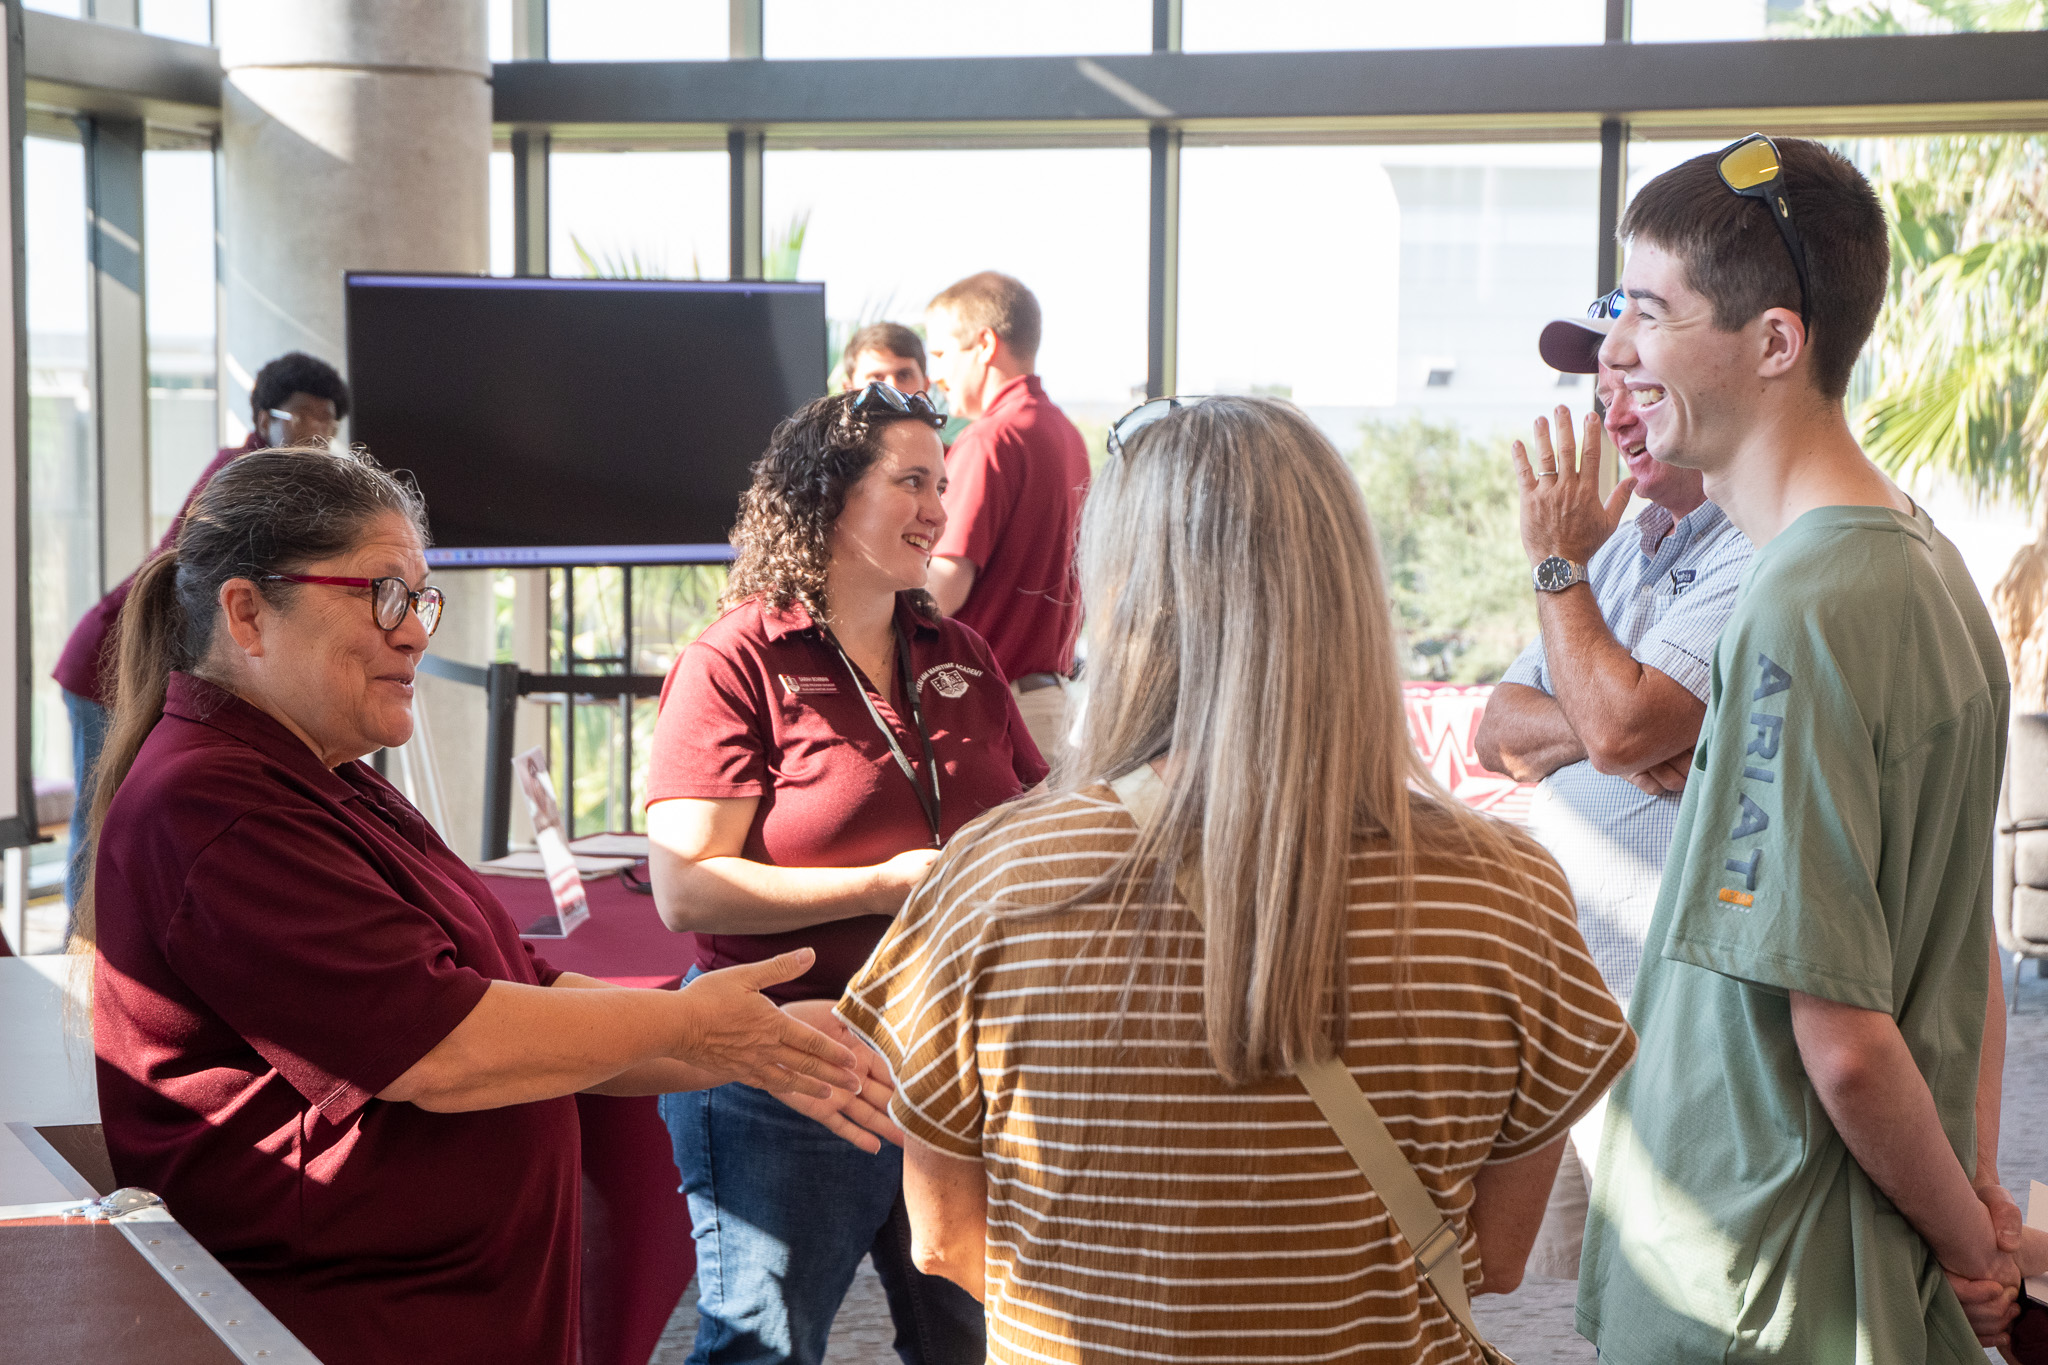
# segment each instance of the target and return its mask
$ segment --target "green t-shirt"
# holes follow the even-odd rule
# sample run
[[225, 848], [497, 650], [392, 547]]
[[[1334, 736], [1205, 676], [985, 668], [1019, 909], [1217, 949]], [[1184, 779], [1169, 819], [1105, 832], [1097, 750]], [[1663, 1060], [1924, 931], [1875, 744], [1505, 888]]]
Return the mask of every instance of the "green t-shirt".
[[1814, 1365], [1984, 1360], [1961, 1308], [1925, 1243], [1849, 1155], [1804, 1072], [1790, 1023], [1790, 990], [1892, 1014], [1929, 1086], [1958, 1161], [1975, 1169], [1974, 1102], [1988, 987], [1993, 826], [2010, 691], [1995, 631], [1957, 552], [1926, 517], [1871, 507], [1824, 507], [1805, 514], [1756, 554], [1717, 648], [1709, 701], [1630, 1012], [1641, 1050], [1610, 1101], [1582, 1259], [1577, 1321], [1609, 1365], [1778, 1360]]

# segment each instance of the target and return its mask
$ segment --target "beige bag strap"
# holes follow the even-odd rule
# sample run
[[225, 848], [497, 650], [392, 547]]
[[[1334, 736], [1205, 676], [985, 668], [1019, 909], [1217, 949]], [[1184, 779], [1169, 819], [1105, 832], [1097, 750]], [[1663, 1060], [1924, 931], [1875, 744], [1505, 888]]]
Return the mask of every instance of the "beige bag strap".
[[[1487, 1342], [1472, 1319], [1456, 1229], [1441, 1211], [1341, 1057], [1298, 1064], [1296, 1074], [1414, 1251], [1418, 1273], [1429, 1282], [1455, 1321], [1487, 1360], [1507, 1359]], [[1147, 763], [1108, 784], [1142, 828], [1151, 822], [1165, 796], [1165, 786]], [[1198, 920], [1203, 918], [1199, 900], [1183, 878], [1179, 890]]]

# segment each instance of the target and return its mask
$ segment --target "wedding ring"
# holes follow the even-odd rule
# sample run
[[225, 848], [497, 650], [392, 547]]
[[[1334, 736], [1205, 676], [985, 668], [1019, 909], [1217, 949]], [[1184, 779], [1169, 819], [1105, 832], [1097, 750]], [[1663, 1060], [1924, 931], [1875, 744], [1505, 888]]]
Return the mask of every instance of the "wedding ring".
[[1538, 478], [1544, 477], [1555, 476], [1557, 472], [1555, 469], [1538, 469], [1534, 471], [1534, 476]]

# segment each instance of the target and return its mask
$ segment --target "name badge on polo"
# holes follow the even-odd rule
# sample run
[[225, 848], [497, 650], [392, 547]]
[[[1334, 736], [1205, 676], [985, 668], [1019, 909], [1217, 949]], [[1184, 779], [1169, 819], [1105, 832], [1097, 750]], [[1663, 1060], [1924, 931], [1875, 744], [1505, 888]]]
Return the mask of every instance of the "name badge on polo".
[[1673, 595], [1681, 594], [1696, 582], [1697, 569], [1687, 568], [1672, 570], [1670, 576]]
[[778, 674], [778, 678], [788, 696], [796, 696], [820, 694], [837, 694], [841, 690], [837, 681], [830, 676]]

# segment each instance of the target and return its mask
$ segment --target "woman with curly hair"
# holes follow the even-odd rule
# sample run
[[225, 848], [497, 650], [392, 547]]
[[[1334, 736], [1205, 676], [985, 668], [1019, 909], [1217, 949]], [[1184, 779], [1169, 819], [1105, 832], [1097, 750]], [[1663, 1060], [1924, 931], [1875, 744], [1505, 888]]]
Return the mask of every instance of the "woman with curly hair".
[[[941, 616], [924, 588], [930, 551], [946, 522], [941, 420], [926, 401], [879, 383], [811, 403], [777, 427], [742, 502], [724, 614], [680, 656], [665, 683], [647, 791], [656, 905], [670, 929], [695, 934], [697, 972], [813, 947], [814, 968], [771, 992], [801, 1018], [845, 1038], [829, 1010], [942, 846], [961, 825], [1043, 779], [1047, 771], [987, 645], [971, 629]], [[822, 1360], [831, 1323], [863, 1255], [872, 1254], [897, 1326], [899, 1355], [912, 1365], [983, 1360], [980, 1305], [956, 1286], [913, 1269], [901, 1187], [902, 1152], [867, 1135], [865, 1150], [841, 1140], [816, 1119], [819, 1102], [789, 1107], [761, 1090], [735, 1084], [661, 1101], [691, 1209], [699, 1266], [699, 1326], [691, 1365]], [[876, 1133], [900, 1138], [886, 1116], [889, 1078], [869, 1053], [873, 1075], [835, 1107]]]

